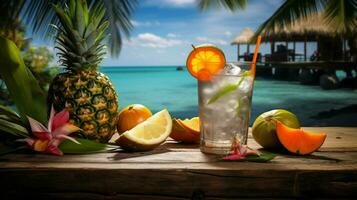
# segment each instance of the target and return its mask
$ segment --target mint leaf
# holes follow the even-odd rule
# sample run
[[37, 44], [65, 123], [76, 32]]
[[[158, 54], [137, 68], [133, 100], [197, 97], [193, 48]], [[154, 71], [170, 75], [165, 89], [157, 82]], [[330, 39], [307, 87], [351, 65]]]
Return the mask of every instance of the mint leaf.
[[215, 94], [213, 96], [208, 102], [208, 104], [214, 103], [215, 102], [222, 97], [225, 96], [238, 88], [239, 85], [237, 84], [231, 84], [227, 85], [222, 88]]
[[240, 97], [242, 96], [238, 97], [238, 101], [237, 114], [238, 116], [241, 112], [242, 106], [242, 97]]
[[215, 94], [213, 96], [208, 102], [208, 104], [214, 103], [215, 102], [222, 97], [225, 96], [230, 93], [236, 90], [241, 84], [246, 77], [251, 75], [251, 71], [245, 71], [244, 73], [243, 71], [242, 77], [237, 84], [231, 84], [227, 85], [222, 88]]

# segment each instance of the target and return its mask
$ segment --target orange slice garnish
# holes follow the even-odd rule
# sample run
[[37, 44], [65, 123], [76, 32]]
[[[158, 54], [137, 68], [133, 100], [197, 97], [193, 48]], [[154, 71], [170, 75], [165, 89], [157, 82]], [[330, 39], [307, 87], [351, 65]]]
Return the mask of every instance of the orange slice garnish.
[[186, 64], [187, 68], [191, 75], [195, 77], [199, 80], [202, 81], [206, 81], [211, 80], [212, 76], [218, 73], [224, 68], [226, 61], [225, 57], [223, 53], [219, 48], [215, 47], [216, 46], [204, 45], [206, 46], [202, 46], [194, 47], [194, 50], [192, 50], [187, 59]]

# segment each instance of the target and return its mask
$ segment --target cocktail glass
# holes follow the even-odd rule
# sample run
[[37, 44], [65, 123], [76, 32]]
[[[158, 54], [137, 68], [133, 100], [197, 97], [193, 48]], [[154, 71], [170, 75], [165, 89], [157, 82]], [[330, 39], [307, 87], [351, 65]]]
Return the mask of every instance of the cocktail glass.
[[[251, 103], [253, 87], [253, 77], [251, 76], [250, 65], [249, 63], [236, 63], [232, 65], [234, 63], [228, 63], [225, 69], [221, 73], [214, 75], [212, 79], [208, 81], [198, 81], [199, 109], [201, 140], [200, 148], [202, 152], [206, 153], [227, 155], [233, 151], [233, 146], [238, 144], [242, 145], [247, 144], [247, 140], [251, 107]], [[233, 70], [240, 70], [233, 73], [229, 72], [227, 74], [226, 68], [228, 65], [241, 67]]]

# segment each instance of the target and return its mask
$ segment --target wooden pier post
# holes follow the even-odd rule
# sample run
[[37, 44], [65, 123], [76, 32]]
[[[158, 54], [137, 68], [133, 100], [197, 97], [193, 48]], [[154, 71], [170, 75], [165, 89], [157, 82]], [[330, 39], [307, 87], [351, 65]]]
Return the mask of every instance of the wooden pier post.
[[237, 47], [237, 55], [238, 53], [237, 57], [237, 61], [239, 61], [240, 57], [240, 45], [238, 42]]
[[304, 44], [304, 61], [307, 61], [307, 41], [305, 37]]

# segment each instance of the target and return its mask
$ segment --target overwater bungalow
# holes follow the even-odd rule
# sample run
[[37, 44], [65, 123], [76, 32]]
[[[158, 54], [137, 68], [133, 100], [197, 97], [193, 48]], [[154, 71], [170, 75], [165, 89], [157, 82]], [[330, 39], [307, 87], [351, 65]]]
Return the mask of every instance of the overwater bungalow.
[[[338, 32], [330, 27], [325, 25], [321, 14], [313, 14], [306, 19], [297, 20], [291, 25], [286, 25], [282, 28], [264, 29], [258, 30], [254, 35], [246, 29], [231, 43], [237, 45], [239, 50], [239, 44], [247, 44], [247, 50], [242, 56], [238, 50], [238, 59], [243, 58], [250, 59], [245, 55], [249, 55], [249, 47], [258, 35], [262, 35], [262, 41], [266, 43], [270, 43], [270, 54], [265, 54], [262, 59], [263, 63], [260, 66], [261, 73], [267, 74], [267, 70], [274, 71], [273, 76], [278, 79], [292, 80], [297, 79], [304, 84], [312, 84], [319, 83], [325, 89], [332, 89], [337, 87], [341, 84], [335, 74], [335, 70], [344, 70], [347, 76], [345, 82], [349, 82], [349, 84], [357, 84], [351, 82], [356, 82], [352, 72], [357, 68], [355, 49], [353, 42], [356, 34], [345, 32]], [[316, 50], [312, 56], [308, 58], [307, 51], [309, 41], [317, 44]], [[298, 53], [295, 46], [303, 44], [303, 53]], [[243, 40], [244, 36], [250, 36], [250, 38]]]

